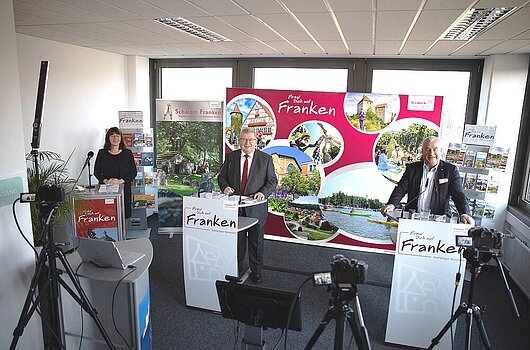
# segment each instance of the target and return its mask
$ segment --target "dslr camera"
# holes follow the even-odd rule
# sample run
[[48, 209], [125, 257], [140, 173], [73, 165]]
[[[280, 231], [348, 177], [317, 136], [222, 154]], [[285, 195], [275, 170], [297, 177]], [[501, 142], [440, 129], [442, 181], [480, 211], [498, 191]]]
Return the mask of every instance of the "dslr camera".
[[39, 187], [36, 195], [36, 199], [38, 204], [39, 212], [40, 217], [45, 218], [49, 215], [52, 210], [61, 202], [65, 200], [65, 192], [63, 188], [53, 185], [44, 185]]
[[319, 272], [313, 273], [313, 281], [315, 286], [331, 285], [335, 287], [344, 288], [351, 288], [353, 285], [365, 283], [367, 270], [368, 268], [367, 264], [361, 261], [354, 259], [348, 259], [340, 254], [338, 254], [333, 256], [331, 263], [331, 271], [327, 272]]
[[500, 250], [502, 246], [502, 241], [503, 233], [494, 230], [482, 227], [473, 227], [468, 230], [468, 236], [456, 236], [456, 245], [460, 247], [467, 248], [479, 251], [485, 251]]

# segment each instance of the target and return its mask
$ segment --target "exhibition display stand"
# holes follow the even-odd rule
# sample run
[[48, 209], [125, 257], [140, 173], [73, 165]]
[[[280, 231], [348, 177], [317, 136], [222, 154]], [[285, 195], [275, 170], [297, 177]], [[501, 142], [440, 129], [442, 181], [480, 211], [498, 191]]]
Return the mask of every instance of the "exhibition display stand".
[[71, 193], [71, 199], [74, 211], [73, 216], [73, 225], [75, 234], [79, 237], [104, 239], [108, 240], [117, 241], [125, 239], [125, 223], [123, 185], [104, 185], [98, 184], [93, 189], [75, 190]]
[[[146, 254], [134, 264], [137, 269], [129, 268], [124, 270], [115, 268], [101, 268], [89, 263], [82, 263], [80, 256], [77, 252], [67, 255], [67, 259], [72, 269], [79, 276], [80, 284], [95, 310], [103, 326], [117, 349], [151, 349], [152, 341], [152, 336], [150, 320], [150, 294], [148, 269], [151, 263], [153, 255], [153, 247], [147, 238], [132, 239], [115, 243], [118, 249]], [[82, 312], [78, 303], [61, 287], [61, 293], [62, 307], [66, 345], [67, 349], [78, 349], [81, 340], [81, 349], [93, 350], [98, 349], [109, 349], [91, 318], [86, 312]], [[65, 270], [59, 263], [58, 268]]]
[[[239, 276], [237, 253], [237, 232], [245, 230], [257, 223], [258, 219], [245, 217], [238, 217], [239, 201], [234, 197], [228, 197], [236, 200], [228, 200], [224, 197], [215, 199], [192, 197], [184, 197], [183, 202], [183, 264], [186, 302], [188, 306], [215, 311], [220, 311], [215, 282], [219, 280], [225, 280], [226, 275]], [[259, 204], [249, 202], [241, 205], [245, 206]]]
[[[421, 348], [426, 348], [430, 345], [433, 338], [445, 324], [450, 315], [459, 307], [462, 290], [462, 282], [454, 294], [456, 275], [458, 271], [463, 276], [467, 262], [461, 255], [461, 249], [455, 245], [455, 235], [466, 236], [470, 225], [431, 221], [400, 219], [399, 222], [388, 316], [385, 341], [389, 343]], [[437, 349], [451, 349], [450, 338], [450, 331], [442, 339]], [[453, 293], [455, 298], [453, 311], [452, 306]]]

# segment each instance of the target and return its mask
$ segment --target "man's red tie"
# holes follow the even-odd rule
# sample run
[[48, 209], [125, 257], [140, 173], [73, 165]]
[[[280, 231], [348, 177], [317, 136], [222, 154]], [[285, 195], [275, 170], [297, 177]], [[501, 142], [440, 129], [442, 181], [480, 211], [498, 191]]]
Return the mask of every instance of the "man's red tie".
[[245, 155], [247, 154], [244, 155], [245, 159], [242, 172], [241, 185], [241, 195], [243, 195], [245, 190], [247, 180], [248, 172], [248, 161], [249, 155]]

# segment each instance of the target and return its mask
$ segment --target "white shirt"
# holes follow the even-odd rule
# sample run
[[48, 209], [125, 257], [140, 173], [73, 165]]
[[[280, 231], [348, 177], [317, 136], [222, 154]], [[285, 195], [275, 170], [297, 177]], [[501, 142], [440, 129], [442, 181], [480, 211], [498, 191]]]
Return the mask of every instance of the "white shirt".
[[[245, 160], [245, 153], [243, 152], [241, 152], [240, 164], [241, 174], [241, 178], [242, 180], [244, 164]], [[248, 161], [247, 176], [247, 180], [250, 171], [253, 158], [254, 152], [253, 152], [248, 155]]]
[[420, 212], [424, 211], [425, 212], [430, 212], [430, 205], [435, 178], [436, 173], [438, 165], [429, 170], [428, 166], [424, 162], [423, 166], [423, 170], [422, 179], [420, 185], [420, 194], [418, 198], [418, 204], [417, 211]]

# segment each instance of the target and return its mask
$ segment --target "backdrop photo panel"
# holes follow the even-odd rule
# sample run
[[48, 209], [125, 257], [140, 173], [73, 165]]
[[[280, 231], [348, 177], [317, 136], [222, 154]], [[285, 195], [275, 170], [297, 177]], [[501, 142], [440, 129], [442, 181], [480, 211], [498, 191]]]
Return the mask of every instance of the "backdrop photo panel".
[[272, 156], [278, 180], [277, 190], [269, 197], [269, 215], [265, 228], [266, 238], [300, 243], [388, 253], [394, 253], [395, 247], [389, 236], [397, 231], [396, 225], [386, 221], [379, 211], [403, 173], [406, 164], [421, 159], [421, 143], [426, 136], [439, 134], [443, 97], [381, 94], [316, 92], [300, 91], [228, 88], [224, 121], [225, 154], [239, 148], [239, 133], [242, 127], [249, 127], [255, 130], [258, 140], [257, 148]]

